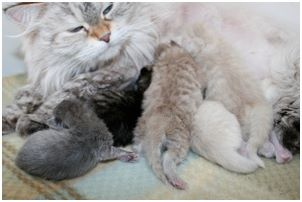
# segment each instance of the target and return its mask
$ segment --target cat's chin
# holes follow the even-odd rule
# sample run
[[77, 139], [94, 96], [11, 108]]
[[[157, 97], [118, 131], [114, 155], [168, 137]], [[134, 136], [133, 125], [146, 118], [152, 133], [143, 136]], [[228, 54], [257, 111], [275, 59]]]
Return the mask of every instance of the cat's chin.
[[98, 60], [101, 61], [107, 61], [112, 59], [116, 57], [120, 54], [121, 50], [122, 47], [118, 45], [112, 45], [110, 44], [106, 50], [105, 50], [98, 56]]

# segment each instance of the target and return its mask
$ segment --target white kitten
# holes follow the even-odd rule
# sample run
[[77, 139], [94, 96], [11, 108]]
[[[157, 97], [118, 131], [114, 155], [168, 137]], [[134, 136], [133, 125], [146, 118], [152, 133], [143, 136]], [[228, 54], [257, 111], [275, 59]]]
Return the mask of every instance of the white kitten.
[[191, 141], [191, 149], [198, 154], [206, 158], [211, 161], [216, 163], [229, 170], [241, 173], [247, 173], [252, 172], [256, 170], [258, 166], [254, 161], [246, 157], [241, 155], [238, 151], [241, 146], [243, 141], [240, 127], [239, 123], [235, 115], [226, 110], [224, 106], [220, 103], [215, 101], [204, 101], [199, 108], [197, 113], [196, 113], [193, 125]]

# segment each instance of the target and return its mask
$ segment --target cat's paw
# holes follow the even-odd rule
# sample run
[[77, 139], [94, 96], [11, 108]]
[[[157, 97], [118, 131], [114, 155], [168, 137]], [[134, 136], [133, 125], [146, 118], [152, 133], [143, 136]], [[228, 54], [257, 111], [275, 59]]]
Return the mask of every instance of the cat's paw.
[[16, 127], [16, 124], [20, 116], [21, 116], [22, 112], [18, 107], [17, 105], [13, 104], [5, 107], [2, 112], [2, 135], [5, 135], [14, 132]]
[[6, 135], [10, 133], [14, 132], [15, 128], [10, 122], [9, 124], [9, 121], [4, 117], [2, 117], [2, 135]]
[[27, 136], [32, 134], [36, 132], [42, 130], [50, 128], [46, 125], [46, 124], [38, 122], [33, 120], [30, 115], [22, 115], [19, 119], [16, 125], [16, 132], [21, 136]]
[[37, 92], [37, 90], [33, 89], [33, 87], [28, 85], [20, 89], [16, 94], [14, 100], [15, 98], [15, 102], [21, 110], [25, 113], [31, 113], [35, 111], [42, 103], [43, 102], [43, 98], [42, 95]]
[[271, 158], [275, 156], [275, 149], [272, 143], [271, 143], [267, 141], [267, 143], [266, 141], [263, 145], [258, 151], [259, 154], [267, 158]]
[[131, 162], [129, 163], [135, 162], [137, 161], [139, 157], [136, 153], [132, 152], [127, 152], [126, 154], [122, 155], [118, 158], [120, 161], [127, 162]]

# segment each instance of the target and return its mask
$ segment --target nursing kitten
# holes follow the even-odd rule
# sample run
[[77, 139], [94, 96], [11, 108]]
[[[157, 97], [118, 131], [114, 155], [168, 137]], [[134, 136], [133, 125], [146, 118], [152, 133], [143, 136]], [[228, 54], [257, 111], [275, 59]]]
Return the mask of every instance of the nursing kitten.
[[[274, 154], [278, 163], [284, 163], [289, 162], [292, 158], [292, 154], [300, 152], [300, 84], [300, 70], [299, 59], [293, 64], [288, 66], [287, 68], [281, 69], [274, 73], [271, 78], [264, 80], [262, 84], [262, 88], [268, 100], [273, 104], [274, 120], [274, 124], [273, 131], [270, 136], [270, 140], [275, 146]], [[297, 51], [292, 54], [294, 56], [300, 53]]]
[[[300, 152], [300, 63], [300, 59], [298, 59], [293, 65], [289, 66], [286, 70], [282, 72], [277, 76], [275, 76], [273, 82], [277, 86], [278, 90], [278, 99], [274, 103], [274, 131], [281, 142], [288, 150], [294, 154]], [[296, 53], [299, 54], [299, 51]]]
[[225, 108], [221, 103], [214, 101], [209, 101], [205, 100], [198, 109], [197, 113], [195, 114], [192, 131], [191, 138], [191, 149], [196, 153], [206, 158], [211, 161], [216, 163], [231, 171], [234, 171], [240, 173], [249, 173], [255, 171], [259, 166], [253, 161], [243, 156], [239, 152], [243, 143], [242, 134], [239, 123], [236, 116], [225, 109]]
[[194, 61], [188, 53], [173, 42], [168, 45], [161, 45], [158, 50], [158, 58], [153, 68], [153, 73], [151, 83], [144, 95], [143, 108], [143, 114], [139, 119], [134, 134], [134, 148], [138, 153], [143, 153], [155, 174], [164, 182], [168, 182], [173, 186], [179, 189], [185, 189], [186, 185], [184, 181], [178, 177], [176, 170], [176, 166], [184, 160], [190, 147], [190, 134], [194, 115], [202, 101], [202, 93], [205, 86], [204, 82], [198, 81], [204, 81], [201, 69]]
[[[100, 119], [102, 119], [112, 134], [113, 134], [114, 146], [124, 146], [131, 143], [133, 138], [133, 130], [136, 124], [137, 119], [141, 114], [141, 105], [144, 91], [148, 88], [151, 80], [151, 71], [146, 68], [142, 68], [140, 76], [136, 82], [123, 89], [118, 89], [122, 82], [117, 82], [118, 79], [111, 78], [104, 79], [103, 74], [100, 79], [98, 72], [87, 73], [80, 75], [75, 79], [66, 83], [62, 90], [55, 93], [51, 96], [36, 110], [28, 114], [23, 114], [19, 119], [16, 126], [16, 131], [22, 136], [30, 135], [32, 133], [49, 127], [48, 125], [48, 121], [52, 116], [54, 108], [60, 103], [65, 100], [76, 98], [83, 100], [89, 100], [92, 104], [93, 109]], [[111, 79], [117, 81], [112, 83]], [[118, 73], [114, 76], [119, 77]]]
[[30, 136], [18, 153], [16, 160], [16, 165], [23, 170], [30, 174], [50, 180], [60, 180], [77, 177], [83, 175], [96, 166], [98, 162], [117, 159], [128, 162], [134, 161], [137, 156], [133, 153], [114, 147], [112, 134], [108, 130], [106, 126], [96, 115], [89, 106], [78, 100], [63, 100], [54, 110], [54, 118], [68, 128], [51, 129], [43, 130], [35, 133]]

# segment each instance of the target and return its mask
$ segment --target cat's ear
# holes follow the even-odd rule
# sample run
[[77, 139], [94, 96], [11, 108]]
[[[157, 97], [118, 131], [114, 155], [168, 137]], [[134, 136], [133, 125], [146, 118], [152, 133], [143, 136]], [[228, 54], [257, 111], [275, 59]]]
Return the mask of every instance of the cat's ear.
[[38, 16], [41, 11], [46, 5], [46, 3], [17, 3], [19, 4], [12, 5], [6, 8], [4, 8], [4, 11], [7, 16], [16, 23], [25, 28], [33, 22]]

